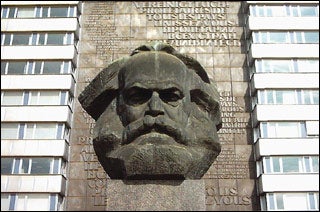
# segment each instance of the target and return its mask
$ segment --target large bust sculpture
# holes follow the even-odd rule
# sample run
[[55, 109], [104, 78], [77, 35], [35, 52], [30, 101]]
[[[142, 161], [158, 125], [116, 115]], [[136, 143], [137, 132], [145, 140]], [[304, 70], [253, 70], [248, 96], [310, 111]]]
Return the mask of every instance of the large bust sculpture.
[[219, 154], [221, 150], [217, 132], [221, 127], [221, 116], [219, 106], [219, 95], [215, 86], [210, 81], [206, 72], [200, 64], [192, 58], [178, 52], [171, 46], [161, 43], [152, 43], [141, 46], [134, 50], [130, 56], [117, 60], [101, 71], [84, 90], [78, 98], [82, 106], [96, 121], [93, 138], [93, 145], [99, 161], [108, 175], [113, 179], [175, 180], [192, 179], [200, 179], [206, 172]]

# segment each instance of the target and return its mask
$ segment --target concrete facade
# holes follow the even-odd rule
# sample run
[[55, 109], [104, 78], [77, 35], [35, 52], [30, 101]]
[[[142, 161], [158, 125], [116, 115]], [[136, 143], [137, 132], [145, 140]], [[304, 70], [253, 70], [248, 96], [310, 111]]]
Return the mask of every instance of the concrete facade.
[[[32, 194], [42, 191], [44, 200], [49, 202], [45, 210], [96, 210], [117, 209], [114, 198], [107, 197], [117, 190], [105, 189], [116, 184], [106, 174], [98, 162], [92, 146], [92, 132], [95, 122], [82, 108], [76, 99], [85, 86], [104, 68], [113, 61], [129, 54], [135, 48], [149, 41], [162, 41], [171, 44], [179, 51], [196, 58], [216, 83], [220, 96], [223, 126], [219, 133], [222, 151], [203, 179], [204, 210], [233, 210], [240, 211], [290, 209], [288, 205], [294, 198], [308, 203], [297, 205], [302, 210], [319, 209], [319, 185], [316, 181], [319, 177], [318, 163], [319, 159], [319, 29], [319, 4], [315, 1], [289, 3], [285, 1], [271, 2], [250, 1], [244, 2], [207, 1], [199, 2], [195, 1], [123, 2], [56, 1], [26, 2], [2, 1], [1, 32], [3, 36], [1, 42], [1, 114], [2, 132], [9, 136], [1, 138], [1, 160], [5, 166], [11, 163], [12, 168], [1, 173], [1, 192], [4, 205], [2, 209], [23, 210], [34, 209], [26, 203], [21, 206], [20, 199], [32, 199]], [[58, 90], [60, 103], [41, 105], [26, 103], [33, 101], [33, 92], [42, 90], [51, 91]], [[29, 74], [29, 67], [34, 67], [32, 73], [36, 72], [38, 61], [44, 61], [38, 73], [45, 73], [46, 61], [64, 61], [58, 73], [52, 75], [44, 74]], [[33, 157], [52, 158], [50, 173], [32, 173]], [[43, 35], [47, 41], [52, 33], [63, 34], [63, 42], [55, 45], [41, 45], [32, 43], [33, 36], [38, 36], [38, 43]], [[303, 168], [291, 171], [275, 171], [275, 161], [279, 161], [282, 170], [288, 157], [295, 158]], [[37, 129], [44, 124], [55, 124], [52, 137], [37, 137]], [[276, 68], [272, 61], [285, 60], [290, 73], [266, 71], [268, 67]], [[295, 96], [291, 103], [278, 103], [279, 92], [291, 90]], [[10, 74], [10, 67], [20, 61], [26, 61], [24, 74]], [[14, 45], [15, 35], [30, 34], [30, 43]], [[31, 158], [29, 173], [17, 171], [18, 163], [23, 164], [25, 158]], [[289, 133], [282, 136], [269, 137], [271, 131], [276, 133], [275, 127], [284, 131], [296, 131], [292, 138]], [[286, 42], [272, 41], [274, 31], [285, 33]], [[68, 17], [54, 17], [55, 7], [63, 8]], [[15, 143], [24, 141], [26, 146], [35, 145], [40, 146], [36, 152]], [[13, 93], [21, 90], [21, 103], [17, 103]], [[44, 15], [46, 10], [52, 17], [40, 18], [37, 14]], [[306, 183], [296, 188], [292, 185], [297, 181]], [[302, 71], [303, 64], [309, 64], [310, 70]], [[52, 154], [48, 149], [48, 141], [52, 141]], [[34, 13], [21, 13], [34, 7]], [[268, 99], [269, 92], [273, 94], [274, 102]], [[268, 163], [272, 164], [273, 171], [267, 170]], [[69, 69], [64, 68], [67, 61], [71, 63]], [[282, 128], [286, 122], [291, 128]], [[282, 198], [282, 205], [275, 201]], [[36, 101], [41, 102], [41, 93]], [[57, 165], [60, 171], [54, 171]], [[68, 38], [74, 40], [70, 44]], [[32, 126], [34, 131], [30, 134]]]

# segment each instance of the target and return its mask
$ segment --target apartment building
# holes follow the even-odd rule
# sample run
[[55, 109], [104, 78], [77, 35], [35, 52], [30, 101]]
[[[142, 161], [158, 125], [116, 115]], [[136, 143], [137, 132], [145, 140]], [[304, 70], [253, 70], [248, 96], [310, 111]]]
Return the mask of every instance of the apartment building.
[[319, 210], [319, 24], [319, 2], [309, 1], [290, 2], [280, 1], [247, 1], [244, 5], [244, 11], [247, 15], [244, 31], [247, 43], [247, 66], [250, 73], [250, 89], [252, 100], [252, 123], [254, 135], [254, 150], [257, 169], [257, 185], [260, 202], [261, 210]]
[[[112, 54], [120, 53], [126, 55], [123, 48], [131, 38], [133, 47], [138, 47], [134, 44], [158, 34], [153, 32], [154, 27], [150, 14], [138, 13], [134, 2], [42, 1], [1, 1], [1, 210], [88, 210], [105, 210], [104, 182], [109, 180], [99, 168], [91, 145], [92, 139], [86, 132], [91, 130], [93, 124], [89, 116], [81, 111], [76, 111], [76, 99], [84, 85], [99, 72], [95, 68], [105, 63], [102, 58], [108, 53]], [[256, 169], [248, 165], [249, 173], [254, 172], [254, 176], [246, 179], [238, 178], [243, 181], [255, 179], [256, 185], [253, 192], [247, 192], [249, 189], [226, 185], [216, 190], [215, 183], [218, 179], [204, 179], [213, 182], [212, 196], [217, 195], [219, 207], [228, 209], [242, 205], [239, 199], [244, 198], [243, 205], [249, 208], [248, 204], [259, 204], [258, 208], [264, 211], [281, 210], [319, 210], [319, 1], [243, 1], [238, 19], [243, 19], [243, 38], [240, 43], [244, 47], [245, 67], [232, 67], [233, 71], [240, 68], [249, 73], [248, 82], [251, 108], [250, 129], [247, 133], [254, 132], [248, 146], [252, 147]], [[219, 4], [201, 4], [216, 7], [213, 11], [222, 11], [232, 7], [233, 2]], [[226, 179], [231, 174], [222, 176], [221, 184], [239, 179]], [[130, 36], [118, 34], [117, 29], [124, 34], [126, 30], [130, 29]], [[86, 16], [87, 20], [82, 20], [84, 8], [88, 8]], [[86, 24], [86, 36], [82, 35], [81, 27]], [[162, 5], [179, 5], [156, 3], [158, 11]], [[232, 134], [235, 144], [248, 142], [236, 140]], [[138, 17], [136, 21], [127, 17]], [[103, 41], [108, 35], [111, 40]], [[80, 49], [81, 41], [86, 44]], [[88, 121], [81, 125], [79, 120]], [[119, 20], [114, 17], [121, 17], [126, 20]], [[82, 79], [78, 79], [80, 70]], [[73, 139], [70, 132], [75, 132]], [[97, 46], [90, 45], [96, 41]], [[83, 62], [79, 63], [79, 55]], [[127, 42], [121, 43], [121, 38]], [[180, 4], [185, 7], [189, 4]], [[235, 105], [234, 98], [230, 97]], [[91, 40], [92, 35], [97, 36]]]
[[64, 210], [64, 201], [66, 193], [66, 170], [68, 166], [69, 148], [69, 137], [73, 112], [74, 93], [76, 80], [78, 46], [80, 27], [81, 4], [77, 1], [1, 1], [1, 8], [1, 210]]

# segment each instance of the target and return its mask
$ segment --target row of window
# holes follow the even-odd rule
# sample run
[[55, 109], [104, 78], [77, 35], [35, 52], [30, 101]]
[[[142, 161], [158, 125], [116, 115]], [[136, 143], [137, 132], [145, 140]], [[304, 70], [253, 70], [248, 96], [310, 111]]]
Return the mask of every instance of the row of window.
[[69, 92], [65, 91], [46, 91], [40, 90], [42, 91], [5, 91], [1, 92], [1, 105], [55, 105], [67, 105], [72, 106], [73, 98], [73, 97]]
[[319, 90], [302, 90], [298, 89], [300, 90], [258, 90], [258, 104], [319, 104]]
[[25, 193], [13, 194], [1, 193], [1, 211], [13, 211], [11, 210], [18, 211], [59, 211], [63, 209], [61, 206], [62, 206], [62, 200], [63, 200], [61, 196], [57, 194], [33, 193], [23, 194]]
[[2, 157], [1, 160], [1, 174], [65, 174], [66, 163], [60, 158], [37, 157], [35, 158], [16, 158]]
[[1, 45], [69, 45], [76, 44], [77, 40], [76, 41], [74, 33], [69, 32], [65, 33], [61, 32], [62, 33], [1, 33]]
[[282, 59], [277, 60], [263, 59], [259, 59], [255, 60], [254, 68], [254, 72], [258, 73], [262, 72], [267, 73], [280, 73], [299, 72], [318, 72], [319, 74], [319, 60], [311, 59], [286, 59], [282, 60]]
[[261, 138], [302, 138], [307, 137], [305, 122], [261, 122], [260, 125], [260, 134]]
[[311, 193], [267, 193], [266, 196], [266, 201], [267, 205], [266, 209], [269, 210], [281, 210], [294, 211], [301, 210], [299, 211], [310, 210], [319, 210], [319, 195], [318, 191], [317, 193], [309, 192]]
[[319, 173], [319, 157], [317, 156], [283, 156], [279, 157], [273, 156], [275, 157], [264, 157], [263, 160], [263, 172], [267, 174], [274, 173]]
[[33, 7], [2, 7], [1, 10], [1, 18], [48, 18], [67, 17], [77, 17], [77, 13], [78, 11], [76, 6], [35, 6], [37, 7], [31, 6]]
[[272, 6], [266, 5], [253, 5], [251, 6], [250, 7], [250, 14], [251, 16], [260, 17], [287, 17], [285, 16], [292, 17], [318, 17], [319, 15], [319, 8], [318, 6], [314, 6], [294, 5], [276, 5]]
[[64, 124], [60, 123], [1, 123], [1, 139], [68, 139], [69, 137], [69, 133], [70, 129]]
[[1, 61], [1, 75], [12, 75], [33, 74], [66, 74], [73, 73], [75, 69], [73, 64], [72, 61]]
[[314, 44], [319, 43], [319, 32], [317, 31], [303, 31], [305, 32], [299, 31], [275, 31], [271, 32], [267, 31], [256, 31], [252, 33], [252, 35], [253, 43], [262, 44], [264, 43], [269, 44], [291, 44], [289, 43], [296, 44], [303, 44], [312, 43]]

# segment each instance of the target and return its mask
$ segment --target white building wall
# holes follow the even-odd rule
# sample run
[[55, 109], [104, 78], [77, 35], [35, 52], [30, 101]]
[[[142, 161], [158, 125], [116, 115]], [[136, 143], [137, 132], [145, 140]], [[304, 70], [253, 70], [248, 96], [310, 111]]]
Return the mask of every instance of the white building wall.
[[43, 89], [46, 90], [72, 90], [73, 87], [75, 82], [73, 76], [69, 74], [70, 75], [2, 75], [1, 78], [1, 90], [39, 90]]
[[63, 157], [66, 161], [68, 158], [68, 144], [66, 140], [43, 140], [29, 139], [27, 140], [1, 140], [1, 156], [8, 156], [23, 157], [27, 156], [56, 157]]
[[319, 22], [319, 17], [252, 17], [250, 16], [248, 20], [249, 28], [251, 30], [279, 30], [283, 31], [288, 30], [319, 30], [319, 26], [314, 24], [315, 22]]
[[[300, 192], [304, 193], [313, 192], [319, 193], [319, 173], [300, 173], [296, 172], [288, 173], [264, 174], [262, 170], [267, 167], [261, 157], [268, 157], [272, 156], [279, 157], [283, 156], [288, 158], [291, 156], [319, 156], [319, 104], [315, 105], [289, 105], [271, 104], [265, 105], [257, 104], [257, 90], [263, 90], [267, 89], [282, 90], [304, 89], [309, 90], [319, 90], [319, 70], [313, 70], [313, 73], [253, 73], [251, 78], [250, 87], [252, 98], [252, 127], [255, 128], [254, 133], [254, 144], [255, 158], [257, 166], [257, 179], [261, 205], [261, 209], [266, 210], [270, 207], [269, 199], [264, 198], [266, 193], [270, 194], [279, 192], [284, 193]], [[253, 70], [254, 62], [257, 59], [269, 59], [274, 61], [284, 59], [319, 59], [319, 44], [271, 43], [265, 43], [261, 44], [252, 42], [252, 32], [266, 31], [270, 32], [285, 31], [319, 31], [319, 17], [292, 17], [288, 16], [276, 17], [254, 17], [251, 13], [246, 19], [245, 33], [247, 45], [247, 58], [248, 70]], [[301, 122], [305, 123], [306, 131], [301, 138], [262, 138], [259, 131], [261, 127], [260, 122]], [[259, 5], [261, 10], [263, 6], [284, 6], [283, 9], [289, 9], [290, 6], [316, 6], [319, 15], [319, 1], [247, 1], [243, 6], [243, 12], [249, 14], [249, 6]]]
[[255, 145], [256, 160], [260, 160], [262, 156], [277, 156], [282, 155], [286, 156], [295, 155], [319, 155], [319, 138], [306, 138], [302, 139], [292, 138], [288, 139], [274, 138], [275, 139], [269, 138], [267, 139], [259, 138]]
[[251, 47], [248, 55], [250, 62], [252, 59], [259, 58], [318, 58], [319, 56], [319, 44], [251, 44]]
[[76, 31], [78, 28], [78, 22], [77, 18], [53, 18], [47, 19], [49, 18], [45, 19], [3, 19], [1, 22], [1, 28], [3, 31], [10, 32], [19, 32], [30, 31], [34, 32], [41, 31], [41, 32], [46, 31], [52, 31], [50, 32], [59, 31], [57, 32], [65, 31], [63, 32], [72, 31]]
[[26, 106], [20, 107], [22, 106], [19, 106], [15, 107], [1, 107], [1, 122], [66, 122], [70, 127], [71, 125], [71, 111], [69, 107], [70, 106]]
[[36, 176], [32, 176], [20, 175], [16, 176], [2, 175], [1, 178], [1, 192], [11, 192], [15, 193], [19, 192], [28, 193], [38, 192], [51, 193], [59, 193], [63, 195], [65, 194], [66, 179], [61, 175], [57, 175], [43, 176], [40, 175]]
[[257, 104], [254, 109], [252, 113], [253, 126], [257, 126], [258, 122], [267, 121], [291, 121], [304, 120], [308, 120], [312, 121], [319, 120], [319, 105], [261, 105]]
[[285, 88], [288, 89], [293, 88], [291, 89], [307, 88], [305, 89], [319, 88], [319, 74], [317, 73], [255, 73], [252, 78], [251, 81], [252, 93], [256, 92], [256, 89], [264, 89], [268, 88], [277, 89]]
[[319, 175], [317, 174], [264, 174], [259, 177], [258, 184], [260, 193], [271, 192], [299, 192], [303, 191], [318, 192], [319, 190]]
[[[62, 160], [60, 169], [66, 170], [68, 167], [69, 151], [68, 135], [65, 140], [61, 139], [1, 139], [1, 157], [12, 158], [18, 158], [23, 157], [28, 158], [49, 157]], [[58, 174], [1, 174], [1, 193], [4, 193], [13, 195], [21, 193], [25, 194], [32, 193], [59, 194], [63, 199], [66, 194], [66, 181], [65, 172]], [[68, 126], [62, 129], [63, 136], [68, 133], [67, 128], [71, 126], [72, 112], [69, 107], [64, 105], [58, 106], [52, 106], [48, 105], [40, 106], [12, 105], [12, 106], [1, 106], [1, 123], [13, 122], [40, 123], [46, 122], [55, 123], [61, 123]], [[76, 44], [79, 38], [80, 26], [80, 17], [38, 18], [1, 18], [1, 33], [17, 33], [21, 32], [30, 33], [40, 32], [47, 33], [53, 32], [74, 33], [74, 40]], [[18, 61], [46, 61], [51, 60], [68, 61], [72, 60], [74, 69], [77, 69], [77, 57], [78, 51], [76, 45], [40, 45], [34, 46], [30, 45], [24, 46], [19, 46], [1, 45], [1, 60], [13, 62]], [[71, 74], [41, 75], [1, 75], [1, 91], [11, 91], [34, 90], [38, 91], [49, 90], [57, 90], [71, 92], [71, 97], [74, 92], [76, 80], [76, 72]], [[83, 4], [79, 1], [1, 1], [1, 7], [22, 8], [40, 6], [63, 6], [67, 8], [70, 6], [77, 6], [77, 13], [81, 14]], [[64, 208], [64, 200], [62, 200], [62, 205], [60, 209]], [[56, 202], [57, 206], [61, 203]]]
[[74, 63], [76, 63], [76, 57], [78, 52], [77, 51], [75, 46], [73, 45], [65, 45], [63, 46], [1, 46], [1, 59], [4, 60], [54, 60], [52, 59], [59, 60], [73, 60]]

